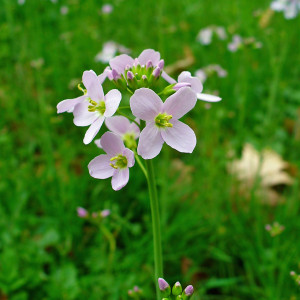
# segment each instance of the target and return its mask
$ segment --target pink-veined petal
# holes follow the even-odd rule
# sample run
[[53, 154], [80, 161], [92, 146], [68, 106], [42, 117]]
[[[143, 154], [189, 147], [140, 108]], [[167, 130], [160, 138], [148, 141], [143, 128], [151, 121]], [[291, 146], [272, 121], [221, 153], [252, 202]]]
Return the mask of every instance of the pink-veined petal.
[[108, 132], [104, 133], [100, 140], [100, 143], [103, 149], [110, 157], [115, 156], [122, 153], [124, 151], [125, 147], [121, 137], [111, 132]]
[[176, 83], [176, 80], [174, 79], [170, 76], [164, 71], [163, 70], [161, 75], [163, 79], [164, 78], [168, 83], [172, 84]]
[[157, 156], [160, 152], [162, 148], [164, 142], [160, 132], [158, 128], [155, 126], [154, 122], [150, 122], [146, 126], [142, 131], [140, 135], [137, 151], [139, 155], [143, 157], [145, 159], [151, 159]]
[[115, 113], [118, 108], [122, 97], [121, 93], [117, 89], [113, 89], [108, 92], [105, 97], [105, 104], [106, 108], [104, 114], [105, 117], [110, 117]]
[[121, 54], [121, 55], [114, 57], [116, 58], [111, 59], [109, 63], [112, 69], [114, 69], [120, 74], [124, 73], [124, 71], [127, 65], [132, 66], [134, 62], [134, 59], [131, 57], [125, 54]]
[[84, 101], [86, 97], [87, 96], [83, 95], [82, 96], [72, 99], [67, 99], [62, 101], [58, 103], [57, 108], [57, 113], [69, 112], [73, 112], [75, 106], [80, 103]]
[[125, 149], [122, 154], [125, 156], [126, 156], [128, 163], [129, 164], [126, 166], [131, 167], [134, 165], [135, 161], [133, 150], [132, 152], [130, 149], [126, 148]]
[[217, 96], [201, 93], [197, 93], [197, 98], [200, 100], [208, 102], [218, 102], [222, 100], [223, 99]]
[[93, 122], [86, 132], [83, 142], [85, 143], [83, 144], [89, 144], [94, 138], [99, 131], [103, 123], [105, 118], [103, 117], [99, 117]]
[[100, 155], [96, 157], [89, 163], [88, 167], [90, 175], [95, 178], [100, 179], [104, 179], [108, 178], [112, 176], [115, 170], [115, 169], [110, 166], [111, 160], [110, 162], [110, 157], [107, 155]]
[[131, 125], [129, 121], [126, 117], [122, 116], [115, 116], [107, 118], [106, 117], [105, 123], [108, 129], [114, 133], [121, 135], [125, 134], [129, 129], [130, 131], [130, 125]]
[[196, 145], [196, 137], [194, 131], [187, 125], [177, 120], [170, 120], [170, 124], [171, 122], [174, 126], [161, 131], [161, 135], [164, 141], [171, 147], [175, 149], [180, 152], [188, 153], [192, 153]]
[[89, 104], [88, 100], [83, 102], [76, 105], [73, 112], [74, 116], [74, 120], [73, 121], [76, 126], [87, 126], [93, 123], [99, 116], [100, 115], [96, 112], [89, 112], [88, 109]]
[[178, 82], [186, 82], [191, 84], [191, 89], [196, 93], [201, 93], [203, 89], [203, 86], [200, 80], [196, 77], [192, 77], [190, 72], [184, 71], [178, 77]]
[[192, 109], [195, 105], [197, 101], [197, 99], [196, 95], [190, 88], [186, 87], [187, 88], [182, 88], [180, 89], [174, 94], [167, 98], [163, 105], [163, 111], [173, 116], [172, 120], [173, 119], [178, 119], [180, 118]]
[[130, 101], [130, 105], [133, 115], [143, 120], [150, 121], [154, 120], [158, 113], [162, 111], [163, 103], [159, 96], [152, 90], [147, 88], [142, 88], [137, 90], [136, 90], [134, 94], [131, 96]]
[[89, 71], [84, 71], [82, 79], [83, 83], [87, 90], [87, 94], [92, 100], [97, 101], [102, 100], [104, 97], [103, 89], [99, 79], [95, 72], [91, 70]]
[[139, 137], [140, 133], [140, 129], [136, 124], [132, 122], [129, 127], [128, 130], [128, 132], [133, 132], [135, 135], [135, 139], [137, 139]]
[[156, 67], [160, 59], [160, 53], [152, 49], [146, 49], [139, 55], [138, 60], [141, 66], [142, 65], [146, 65], [148, 61], [151, 61], [153, 66]]
[[115, 170], [114, 175], [113, 173], [111, 184], [112, 182], [112, 188], [116, 191], [120, 190], [122, 188], [128, 183], [129, 179], [129, 169], [127, 168], [123, 168], [125, 169], [119, 169]]

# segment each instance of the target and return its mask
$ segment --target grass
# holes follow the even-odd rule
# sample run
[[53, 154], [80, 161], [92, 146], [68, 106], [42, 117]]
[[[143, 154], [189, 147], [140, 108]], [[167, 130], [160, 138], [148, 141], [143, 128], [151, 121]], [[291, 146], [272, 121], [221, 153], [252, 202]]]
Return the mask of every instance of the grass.
[[[224, 100], [208, 109], [201, 102], [184, 120], [195, 129], [198, 139], [198, 144], [193, 154], [185, 156], [164, 146], [162, 154], [154, 160], [161, 204], [165, 278], [170, 282], [180, 281], [185, 285], [193, 283], [196, 289], [195, 299], [259, 299], [286, 300], [300, 298], [299, 288], [291, 278], [288, 272], [300, 269], [299, 218], [299, 182], [297, 170], [300, 166], [299, 153], [300, 60], [299, 19], [286, 21], [281, 13], [275, 13], [263, 29], [259, 24], [261, 17], [254, 17], [254, 11], [266, 11], [270, 1], [158, 1], [115, 1], [113, 14], [105, 15], [100, 13], [102, 2], [72, 0], [53, 3], [49, 0], [28, 1], [21, 7], [15, 0], [2, 0], [0, 8], [0, 200], [0, 299], [18, 300], [33, 299], [127, 299], [127, 290], [137, 285], [144, 289], [145, 299], [154, 299], [152, 239], [150, 213], [146, 182], [137, 165], [132, 170], [129, 184], [120, 192], [111, 191], [109, 180], [99, 181], [88, 176], [87, 163], [100, 152], [94, 145], [83, 146], [82, 140], [86, 129], [73, 126], [71, 114], [56, 115], [56, 106], [59, 101], [79, 95], [72, 81], [79, 81], [84, 70], [92, 69], [100, 74], [105, 65], [93, 61], [105, 41], [113, 40], [131, 49], [134, 57], [147, 47], [159, 50], [168, 65], [184, 57], [184, 48], [189, 47], [196, 60], [190, 71], [215, 63], [219, 64], [229, 72], [226, 78], [209, 77], [204, 86], [206, 92], [217, 90]], [[282, 191], [286, 202], [273, 206], [265, 205], [254, 187], [249, 193], [238, 193], [238, 181], [227, 172], [228, 154], [232, 150], [238, 157], [245, 142], [251, 142], [258, 149], [269, 147], [275, 150], [294, 166], [296, 177], [294, 185]], [[238, 33], [245, 37], [253, 36], [264, 44], [261, 49], [244, 48], [234, 54], [227, 50], [227, 41], [214, 40], [210, 46], [202, 46], [195, 40], [199, 30], [211, 24], [223, 26], [231, 33]], [[107, 239], [97, 226], [78, 218], [75, 211], [79, 205], [93, 211], [109, 208], [113, 214], [105, 220], [104, 226], [115, 235], [116, 249], [113, 254], [113, 264], [109, 260], [111, 253]], [[264, 226], [276, 220], [285, 226], [283, 233], [272, 238]], [[60, 8], [63, 4], [69, 7], [68, 15], [61, 15]]]

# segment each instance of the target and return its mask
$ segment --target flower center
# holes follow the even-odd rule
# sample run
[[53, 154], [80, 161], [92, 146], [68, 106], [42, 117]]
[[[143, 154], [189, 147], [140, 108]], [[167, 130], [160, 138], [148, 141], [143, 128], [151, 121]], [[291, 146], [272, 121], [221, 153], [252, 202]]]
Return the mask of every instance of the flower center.
[[120, 154], [116, 156], [111, 158], [110, 161], [115, 161], [115, 163], [110, 163], [110, 166], [114, 168], [115, 169], [122, 169], [126, 168], [128, 164], [127, 157], [121, 154]]
[[130, 149], [135, 149], [137, 146], [135, 138], [135, 133], [133, 132], [129, 132], [125, 133], [122, 137], [122, 138], [124, 142], [126, 147]]
[[160, 128], [173, 127], [173, 124], [170, 123], [169, 120], [172, 119], [172, 115], [168, 115], [165, 113], [161, 113], [156, 116], [155, 121], [156, 126]]
[[98, 111], [102, 116], [105, 112], [106, 108], [105, 102], [103, 100], [98, 103], [90, 98], [88, 98], [88, 100], [91, 105], [88, 106], [88, 111], [93, 112]]

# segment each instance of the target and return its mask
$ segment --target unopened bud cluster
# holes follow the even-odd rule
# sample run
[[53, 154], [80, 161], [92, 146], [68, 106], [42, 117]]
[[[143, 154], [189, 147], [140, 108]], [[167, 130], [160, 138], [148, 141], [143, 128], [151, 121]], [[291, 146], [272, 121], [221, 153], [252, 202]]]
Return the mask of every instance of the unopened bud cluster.
[[166, 282], [163, 278], [159, 278], [158, 281], [159, 288], [161, 292], [162, 298], [163, 296], [162, 300], [183, 300], [190, 299], [194, 292], [194, 289], [192, 285], [189, 285], [183, 290], [181, 285], [179, 281], [178, 281], [174, 284], [172, 288], [170, 286], [167, 281]]
[[77, 209], [77, 214], [79, 218], [87, 219], [93, 221], [100, 221], [110, 215], [110, 213], [111, 213], [109, 209], [105, 209], [101, 211], [91, 212], [93, 213], [88, 212], [85, 208], [79, 207]]
[[128, 296], [133, 299], [139, 300], [143, 294], [142, 288], [141, 290], [138, 286], [134, 286], [134, 288], [129, 290], [128, 291]]

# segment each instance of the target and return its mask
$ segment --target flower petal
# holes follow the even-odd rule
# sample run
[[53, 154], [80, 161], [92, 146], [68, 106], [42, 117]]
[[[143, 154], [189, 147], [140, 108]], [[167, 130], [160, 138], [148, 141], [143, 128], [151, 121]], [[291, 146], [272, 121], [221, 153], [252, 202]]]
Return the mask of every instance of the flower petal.
[[128, 167], [132, 167], [134, 165], [135, 161], [133, 150], [132, 152], [130, 149], [126, 148], [125, 149], [122, 154], [125, 156], [126, 156], [128, 163]]
[[201, 93], [203, 89], [203, 86], [200, 80], [196, 77], [192, 77], [190, 72], [184, 71], [178, 77], [178, 82], [186, 82], [191, 84], [191, 89], [196, 93]]
[[105, 123], [108, 129], [114, 133], [121, 135], [125, 134], [130, 129], [130, 125], [131, 125], [129, 121], [126, 117], [122, 116], [114, 116], [112, 117], [106, 118]]
[[102, 74], [98, 75], [98, 77], [100, 84], [104, 84], [103, 83], [109, 75], [111, 71], [110, 67], [106, 67]]
[[86, 101], [76, 105], [73, 112], [74, 116], [74, 120], [73, 121], [76, 126], [87, 126], [93, 123], [99, 116], [100, 115], [96, 112], [89, 112], [88, 109], [89, 103]]
[[171, 147], [175, 149], [180, 152], [188, 153], [192, 153], [196, 145], [196, 137], [194, 131], [187, 125], [177, 120], [170, 120], [170, 121], [173, 125], [173, 127], [167, 128], [166, 129], [161, 131], [161, 135], [164, 141]]
[[124, 151], [125, 147], [121, 138], [121, 137], [111, 132], [108, 132], [104, 133], [100, 140], [100, 143], [103, 149], [110, 157], [115, 156], [118, 154], [120, 154]]
[[105, 99], [106, 111], [105, 109], [104, 116], [106, 117], [110, 117], [116, 112], [118, 108], [122, 97], [121, 92], [116, 89], [112, 89], [114, 90], [111, 90], [106, 94]]
[[136, 90], [134, 94], [131, 96], [130, 101], [130, 105], [133, 115], [143, 120], [150, 121], [154, 120], [158, 113], [162, 111], [163, 103], [159, 96], [152, 90], [147, 88], [142, 88], [137, 90]]
[[112, 182], [112, 187], [115, 191], [119, 190], [125, 186], [128, 183], [129, 179], [129, 169], [127, 168], [123, 168], [125, 169], [119, 169], [115, 170], [114, 175], [113, 173], [111, 184]]
[[154, 122], [150, 122], [146, 126], [142, 131], [140, 135], [137, 151], [139, 155], [143, 157], [145, 159], [151, 159], [158, 155], [160, 152], [162, 148], [163, 143], [164, 143], [163, 139], [159, 130], [154, 124]]
[[83, 83], [87, 90], [87, 94], [92, 100], [97, 101], [102, 100], [104, 97], [102, 86], [98, 77], [94, 71], [90, 70], [91, 71], [84, 71], [82, 79]]
[[132, 66], [134, 62], [134, 59], [131, 57], [125, 54], [121, 54], [123, 55], [116, 56], [115, 58], [111, 59], [109, 63], [112, 69], [114, 69], [120, 74], [124, 73], [125, 69], [127, 65]]
[[89, 163], [88, 167], [90, 175], [95, 178], [100, 179], [105, 179], [110, 177], [113, 176], [115, 169], [110, 166], [111, 160], [110, 162], [110, 157], [107, 155], [100, 155], [96, 157]]
[[197, 98], [200, 100], [208, 102], [218, 102], [222, 100], [223, 99], [217, 96], [201, 93], [197, 93]]
[[101, 144], [100, 139], [96, 139], [94, 142], [98, 148], [102, 149], [102, 148]]
[[160, 59], [160, 53], [152, 49], [146, 49], [139, 55], [138, 60], [141, 66], [142, 65], [146, 65], [148, 61], [151, 61], [153, 66], [156, 67]]
[[86, 97], [85, 95], [72, 99], [67, 99], [62, 101], [58, 103], [57, 108], [57, 113], [70, 112], [72, 112], [73, 111], [75, 106], [80, 103], [83, 102]]
[[85, 135], [84, 140], [83, 139], [84, 144], [89, 144], [94, 138], [99, 131], [103, 123], [105, 118], [103, 117], [99, 117], [93, 122], [87, 131]]
[[195, 105], [197, 101], [196, 95], [190, 88], [186, 87], [187, 88], [182, 88], [179, 90], [174, 94], [167, 98], [163, 105], [163, 111], [173, 116], [173, 119], [178, 119], [180, 118], [192, 109]]
[[172, 84], [176, 83], [176, 80], [171, 77], [164, 71], [163, 70], [161, 75], [168, 83]]

